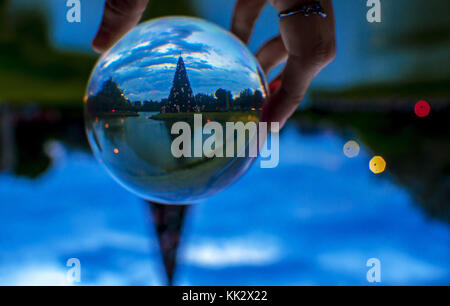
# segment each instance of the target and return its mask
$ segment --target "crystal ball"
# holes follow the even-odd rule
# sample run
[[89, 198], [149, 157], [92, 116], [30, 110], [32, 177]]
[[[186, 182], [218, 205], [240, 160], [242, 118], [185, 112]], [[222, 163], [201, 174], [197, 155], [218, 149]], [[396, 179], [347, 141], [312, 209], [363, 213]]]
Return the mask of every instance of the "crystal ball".
[[259, 64], [244, 44], [232, 34], [216, 25], [200, 19], [188, 17], [168, 17], [151, 20], [141, 24], [129, 32], [99, 59], [90, 77], [85, 98], [85, 114], [88, 139], [95, 157], [102, 163], [113, 178], [130, 191], [147, 200], [168, 204], [194, 203], [223, 190], [246, 172], [256, 157], [250, 153], [250, 145], [258, 137], [252, 129], [245, 130], [245, 137], [240, 139], [239, 130], [227, 129], [227, 125], [242, 123], [246, 129], [250, 123], [259, 123], [263, 101], [267, 95], [267, 85]]

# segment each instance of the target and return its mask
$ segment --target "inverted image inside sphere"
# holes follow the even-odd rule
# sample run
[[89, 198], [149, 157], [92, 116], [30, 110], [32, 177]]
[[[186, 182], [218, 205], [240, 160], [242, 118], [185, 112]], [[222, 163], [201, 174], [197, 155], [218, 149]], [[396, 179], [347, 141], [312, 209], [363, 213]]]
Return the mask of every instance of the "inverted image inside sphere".
[[[242, 43], [230, 33], [213, 24], [199, 19], [184, 17], [171, 17], [153, 20], [140, 25], [126, 35], [98, 61], [90, 78], [86, 96], [86, 123], [88, 138], [96, 158], [102, 162], [113, 177], [126, 188], [146, 199], [164, 203], [191, 203], [214, 194], [228, 186], [247, 171], [254, 158], [250, 157], [251, 146], [257, 138], [257, 132], [251, 128], [259, 122], [263, 101], [267, 94], [264, 77], [254, 57]], [[238, 131], [240, 127], [244, 129], [244, 139]]]

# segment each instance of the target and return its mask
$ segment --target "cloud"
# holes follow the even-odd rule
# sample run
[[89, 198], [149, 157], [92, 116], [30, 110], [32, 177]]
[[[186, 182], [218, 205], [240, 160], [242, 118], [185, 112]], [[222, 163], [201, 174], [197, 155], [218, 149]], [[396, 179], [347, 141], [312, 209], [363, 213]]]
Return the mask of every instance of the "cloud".
[[[204, 30], [197, 26], [187, 23], [185, 24], [176, 24], [171, 26], [169, 31], [158, 32], [159, 26], [155, 26], [154, 30], [148, 32], [144, 31], [141, 36], [129, 35], [113, 48], [104, 59], [100, 69], [102, 73], [111, 73], [118, 72], [125, 67], [133, 66], [137, 67], [151, 66], [153, 61], [159, 61], [159, 63], [171, 63], [182, 54], [190, 54], [194, 53], [201, 54], [209, 54], [212, 48], [207, 44], [196, 42], [191, 42], [187, 39], [197, 32], [201, 32]], [[140, 31], [139, 29], [134, 31]]]
[[[153, 22], [151, 27], [144, 24], [132, 31], [114, 47], [110, 51], [104, 58], [94, 74], [100, 77], [93, 81], [89, 89], [90, 94], [100, 90], [101, 84], [112, 77], [125, 92], [126, 96], [134, 101], [155, 100], [160, 100], [168, 96], [179, 56], [183, 56], [189, 79], [194, 93], [212, 94], [219, 87], [228, 89], [235, 95], [246, 88], [256, 89], [260, 87], [252, 67], [252, 59], [239, 49], [234, 48], [226, 43], [220, 44], [222, 31], [218, 31], [216, 36], [206, 29], [206, 25], [198, 25], [189, 20], [174, 22], [164, 18]], [[217, 42], [213, 39], [217, 37]]]
[[269, 245], [257, 242], [252, 239], [229, 239], [219, 243], [211, 241], [190, 246], [186, 251], [184, 260], [190, 264], [193, 264], [198, 266], [215, 267], [250, 265], [254, 266], [270, 264], [279, 260], [280, 258], [279, 249], [274, 245]]

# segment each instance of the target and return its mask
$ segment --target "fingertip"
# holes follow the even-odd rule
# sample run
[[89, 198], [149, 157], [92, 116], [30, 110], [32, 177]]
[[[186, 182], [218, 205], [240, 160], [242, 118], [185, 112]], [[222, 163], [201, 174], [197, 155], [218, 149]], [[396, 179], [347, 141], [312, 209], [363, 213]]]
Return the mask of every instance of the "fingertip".
[[92, 49], [96, 52], [100, 54], [105, 52], [110, 46], [112, 39], [111, 34], [107, 31], [105, 30], [105, 26], [102, 24], [99, 29], [96, 35], [92, 41], [91, 43]]
[[91, 46], [92, 48], [95, 52], [100, 54], [104, 52], [104, 50], [105, 52], [104, 41], [101, 36], [102, 34], [102, 30], [100, 27], [96, 35], [91, 42]]
[[102, 54], [104, 51], [104, 49], [97, 45], [96, 40], [95, 42], [95, 38], [91, 43], [91, 47], [93, 50], [95, 52], [99, 54]]
[[138, 23], [146, 7], [148, 0], [106, 0], [105, 7], [101, 23], [97, 33], [91, 44], [93, 50], [98, 53], [104, 53], [110, 48], [124, 35]]
[[255, 0], [251, 1], [245, 0], [237, 0], [234, 7], [230, 31], [235, 35], [243, 42], [247, 45], [249, 43], [256, 21], [267, 2], [267, 0]]

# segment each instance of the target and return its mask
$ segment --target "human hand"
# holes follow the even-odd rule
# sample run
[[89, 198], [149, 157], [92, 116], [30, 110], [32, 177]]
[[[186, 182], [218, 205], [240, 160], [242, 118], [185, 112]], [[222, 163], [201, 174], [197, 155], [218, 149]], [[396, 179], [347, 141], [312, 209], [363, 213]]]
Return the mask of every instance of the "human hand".
[[[267, 42], [259, 49], [256, 55], [265, 73], [287, 59], [286, 65], [280, 76], [276, 78], [271, 87], [278, 87], [270, 96], [264, 105], [262, 121], [279, 122], [281, 127], [297, 108], [304, 96], [313, 78], [329, 63], [333, 60], [336, 52], [335, 29], [333, 9], [331, 0], [321, 0], [322, 4], [327, 14], [327, 18], [322, 18], [316, 15], [306, 17], [301, 14], [290, 16], [280, 20], [280, 34]], [[139, 21], [148, 3], [148, 0], [107, 0], [101, 24], [97, 34], [92, 43], [93, 49], [100, 53], [107, 50], [123, 35], [134, 27]], [[233, 14], [231, 31], [239, 37], [243, 42], [248, 43], [255, 24], [262, 10], [269, 1], [279, 13], [311, 0], [237, 0]]]
[[[268, 98], [263, 108], [262, 121], [269, 122], [279, 122], [281, 128], [289, 117], [293, 114], [302, 100], [314, 77], [335, 58], [336, 51], [335, 28], [332, 0], [322, 0], [321, 3], [328, 17], [324, 18], [317, 15], [313, 15], [306, 17], [301, 14], [293, 15], [279, 20], [280, 34], [267, 42], [257, 51], [256, 56], [265, 73], [284, 61], [288, 60], [281, 74], [272, 82], [271, 87], [275, 89]], [[309, 0], [237, 0], [232, 19], [231, 31], [245, 43], [249, 41], [255, 24], [262, 10], [269, 1], [279, 13], [289, 10], [303, 3], [312, 2]]]

